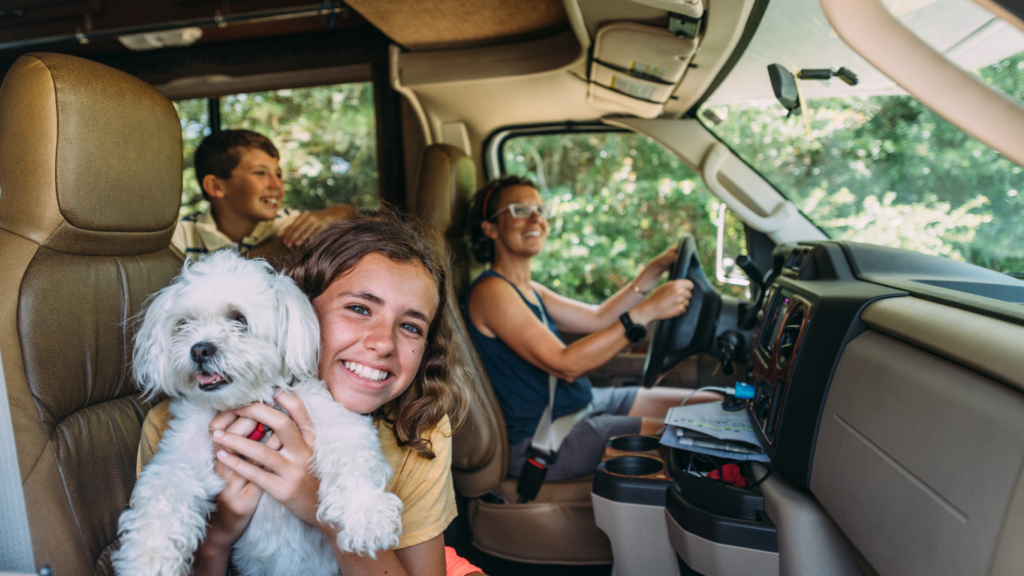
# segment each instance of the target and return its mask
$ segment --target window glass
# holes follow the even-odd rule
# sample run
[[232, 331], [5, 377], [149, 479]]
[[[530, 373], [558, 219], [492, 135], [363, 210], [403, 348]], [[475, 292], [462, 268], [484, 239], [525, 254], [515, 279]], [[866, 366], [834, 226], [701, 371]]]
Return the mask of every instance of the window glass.
[[[1024, 190], [1022, 169], [935, 114], [854, 53], [830, 28], [817, 0], [773, 0], [756, 34], [732, 73], [697, 115], [721, 140], [772, 183], [831, 237], [892, 246], [959, 259], [1001, 271], [1024, 270], [1024, 257], [1019, 249], [1024, 231], [1024, 216], [1019, 191]], [[806, 80], [800, 82], [806, 111], [790, 114], [775, 100], [766, 66], [774, 62], [789, 68], [850, 68], [860, 77], [860, 83], [852, 87], [835, 78], [827, 82]], [[979, 67], [978, 75], [1019, 95], [1024, 94], [1024, 66], [1019, 56], [1014, 56]]]
[[182, 202], [180, 213], [184, 215], [198, 211], [205, 211], [208, 207], [208, 203], [204, 200], [196, 178], [193, 163], [195, 149], [204, 137], [210, 133], [208, 99], [194, 99], [174, 102], [179, 118], [182, 130], [183, 149]]
[[[687, 234], [692, 234], [697, 241], [705, 273], [715, 282], [715, 248], [719, 202], [705, 187], [701, 178], [675, 155], [650, 138], [627, 132], [594, 132], [515, 136], [505, 141], [501, 151], [506, 173], [531, 177], [552, 209], [551, 229], [544, 252], [534, 259], [534, 279], [568, 296], [594, 304], [605, 299], [634, 278], [648, 261]], [[744, 230], [738, 219], [727, 219], [729, 239], [741, 246]], [[742, 289], [728, 284], [724, 292], [738, 296]]]
[[[340, 203], [346, 203], [362, 209], [379, 208], [374, 99], [371, 82], [232, 95], [220, 98], [221, 124], [224, 129], [240, 128], [256, 131], [269, 137], [279, 149], [286, 192], [284, 205], [302, 210], [316, 210]], [[207, 100], [190, 100], [175, 103], [182, 123], [185, 160], [183, 176], [183, 214], [206, 208], [192, 166], [195, 147], [209, 131]]]
[[885, 5], [897, 19], [926, 43], [962, 68], [979, 76], [988, 84], [1020, 102], [1024, 103], [1024, 45], [1024, 32], [972, 0], [891, 0]]

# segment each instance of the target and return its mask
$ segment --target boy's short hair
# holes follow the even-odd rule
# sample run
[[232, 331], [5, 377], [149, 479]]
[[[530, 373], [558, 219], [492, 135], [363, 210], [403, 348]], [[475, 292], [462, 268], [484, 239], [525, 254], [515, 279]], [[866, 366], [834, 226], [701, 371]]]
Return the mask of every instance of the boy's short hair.
[[204, 177], [210, 174], [225, 180], [230, 179], [233, 170], [241, 162], [241, 148], [253, 148], [261, 150], [276, 159], [281, 159], [278, 150], [268, 138], [256, 132], [245, 130], [237, 129], [235, 130], [223, 130], [211, 134], [203, 139], [197, 148], [194, 157], [194, 166], [200, 189], [205, 199], [210, 199], [203, 186]]

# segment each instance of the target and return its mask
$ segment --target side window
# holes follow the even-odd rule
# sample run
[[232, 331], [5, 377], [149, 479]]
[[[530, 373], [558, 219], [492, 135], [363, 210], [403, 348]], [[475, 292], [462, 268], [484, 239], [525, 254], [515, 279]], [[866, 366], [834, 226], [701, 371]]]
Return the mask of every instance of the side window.
[[[361, 209], [379, 208], [379, 198], [374, 100], [372, 82], [317, 87], [231, 95], [219, 99], [222, 127], [254, 130], [268, 136], [280, 151], [285, 187], [285, 206], [303, 210], [316, 210], [340, 203], [346, 203]], [[195, 147], [210, 131], [207, 99], [175, 102], [183, 132], [185, 163], [183, 174], [182, 214], [206, 208], [192, 165]]]
[[[739, 297], [743, 287], [716, 279], [716, 253], [720, 202], [708, 191], [699, 175], [671, 152], [649, 137], [627, 132], [578, 132], [572, 133], [512, 136], [504, 141], [500, 150], [505, 172], [533, 178], [552, 210], [551, 231], [544, 253], [534, 259], [534, 279], [566, 295], [586, 302], [597, 303], [608, 297], [637, 275], [641, 266], [686, 234], [695, 236], [705, 272], [722, 293]], [[736, 217], [725, 217], [724, 237], [732, 260], [743, 250], [744, 226]]]

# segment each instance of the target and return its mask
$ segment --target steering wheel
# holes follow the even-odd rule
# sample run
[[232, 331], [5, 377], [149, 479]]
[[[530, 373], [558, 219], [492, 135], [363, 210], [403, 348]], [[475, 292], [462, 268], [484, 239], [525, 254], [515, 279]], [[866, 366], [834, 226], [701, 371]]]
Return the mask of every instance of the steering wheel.
[[680, 316], [659, 321], [652, 332], [643, 374], [643, 387], [652, 388], [659, 380], [682, 360], [694, 354], [710, 349], [713, 342], [722, 305], [722, 299], [703, 271], [697, 253], [696, 241], [692, 235], [685, 235], [680, 243], [677, 260], [670, 271], [670, 280], [689, 279], [693, 284], [692, 297], [686, 311]]

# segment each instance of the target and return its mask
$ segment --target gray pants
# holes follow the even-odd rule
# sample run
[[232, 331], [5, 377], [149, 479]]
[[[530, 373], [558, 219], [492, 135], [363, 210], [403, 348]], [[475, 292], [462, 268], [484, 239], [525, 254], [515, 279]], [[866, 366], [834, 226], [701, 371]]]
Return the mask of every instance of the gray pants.
[[[638, 391], [638, 387], [593, 388], [594, 410], [573, 427], [561, 445], [556, 462], [549, 466], [545, 481], [565, 480], [593, 474], [601, 460], [605, 443], [612, 437], [640, 433], [642, 418], [627, 415], [635, 400]], [[510, 447], [509, 476], [518, 477], [526, 461], [526, 452], [532, 441], [532, 437]]]

